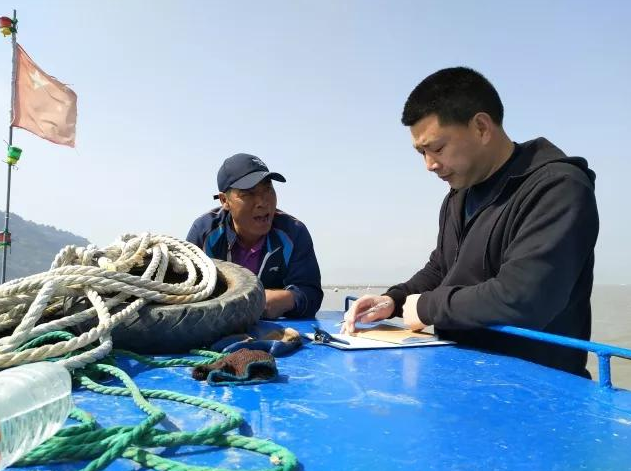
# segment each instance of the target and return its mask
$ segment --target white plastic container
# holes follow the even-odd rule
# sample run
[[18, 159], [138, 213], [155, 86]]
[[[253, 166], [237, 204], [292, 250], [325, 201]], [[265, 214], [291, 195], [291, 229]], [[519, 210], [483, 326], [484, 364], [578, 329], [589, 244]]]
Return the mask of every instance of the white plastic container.
[[72, 408], [71, 377], [65, 368], [55, 363], [47, 362], [41, 362], [15, 367], [0, 371], [0, 470], [5, 469], [32, 449], [52, 436], [63, 426]]

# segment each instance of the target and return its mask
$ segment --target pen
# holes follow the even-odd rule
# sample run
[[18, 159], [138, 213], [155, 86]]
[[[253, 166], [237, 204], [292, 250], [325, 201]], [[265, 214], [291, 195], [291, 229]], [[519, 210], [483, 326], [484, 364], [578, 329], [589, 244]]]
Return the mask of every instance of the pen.
[[[360, 314], [357, 319], [361, 323], [361, 319], [367, 315], [377, 311], [378, 310], [391, 304], [391, 301], [383, 301], [373, 306]], [[334, 325], [339, 326], [340, 326], [345, 323], [346, 319], [346, 314], [345, 312], [344, 319], [340, 322]]]

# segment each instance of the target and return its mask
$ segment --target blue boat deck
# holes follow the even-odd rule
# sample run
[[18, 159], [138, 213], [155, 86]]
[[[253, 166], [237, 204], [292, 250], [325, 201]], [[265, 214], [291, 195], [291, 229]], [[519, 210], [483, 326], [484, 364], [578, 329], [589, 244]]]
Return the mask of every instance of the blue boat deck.
[[[326, 346], [307, 343], [291, 356], [278, 358], [280, 381], [252, 386], [215, 387], [192, 380], [190, 367], [152, 368], [124, 358], [119, 364], [141, 388], [166, 389], [219, 401], [239, 409], [247, 423], [239, 433], [273, 441], [296, 453], [303, 470], [506, 470], [631, 470], [631, 391], [600, 387], [596, 382], [512, 358], [451, 346], [379, 350], [344, 351]], [[271, 468], [267, 457], [240, 450], [197, 446], [180, 447], [156, 452], [190, 465], [235, 469]], [[102, 426], [137, 425], [145, 416], [129, 398], [106, 396], [80, 390], [74, 394], [76, 405], [92, 413]], [[154, 402], [170, 416], [161, 425], [168, 430], [194, 430], [222, 420], [209, 411], [159, 400]], [[330, 331], [342, 312], [320, 312], [316, 323]], [[79, 470], [86, 462], [42, 466], [27, 469]], [[134, 463], [120, 458], [105, 469], [112, 470], [139, 469]], [[311, 332], [313, 320], [283, 322], [303, 332]]]

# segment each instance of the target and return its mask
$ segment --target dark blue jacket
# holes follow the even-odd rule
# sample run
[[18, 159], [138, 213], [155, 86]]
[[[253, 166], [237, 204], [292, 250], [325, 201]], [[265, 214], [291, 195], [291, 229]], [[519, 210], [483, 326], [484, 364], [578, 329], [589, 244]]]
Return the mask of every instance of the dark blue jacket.
[[599, 228], [599, 222], [594, 190], [595, 173], [589, 169], [586, 159], [568, 156], [545, 139], [539, 138], [520, 145], [521, 150], [501, 179], [495, 183], [494, 197], [478, 209], [466, 223], [463, 216], [467, 190], [451, 190], [442, 204], [437, 245], [425, 267], [404, 283], [391, 287], [387, 294], [395, 300], [397, 315], [408, 294], [423, 293], [417, 305], [418, 316], [423, 323], [434, 326], [441, 335], [462, 344], [515, 356], [587, 377], [586, 352], [513, 336], [480, 328], [488, 325], [507, 324], [586, 340], [590, 338], [591, 324], [590, 298], [593, 280], [594, 250]]
[[[311, 237], [305, 225], [289, 214], [277, 210], [274, 216], [271, 230], [268, 234], [263, 248], [264, 256], [258, 276], [265, 289], [285, 289], [293, 292], [295, 303], [294, 309], [284, 314], [288, 317], [313, 317], [320, 307], [323, 297], [320, 272]], [[231, 248], [236, 241], [236, 235], [231, 225], [230, 213], [220, 208], [216, 208], [196, 219], [188, 233], [187, 240], [203, 249], [209, 257], [229, 261]]]

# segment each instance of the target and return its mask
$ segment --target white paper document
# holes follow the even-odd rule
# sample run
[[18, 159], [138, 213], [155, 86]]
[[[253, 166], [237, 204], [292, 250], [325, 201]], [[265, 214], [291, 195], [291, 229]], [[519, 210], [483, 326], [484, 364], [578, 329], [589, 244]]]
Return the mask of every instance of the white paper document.
[[[407, 329], [403, 329], [384, 324], [380, 324], [367, 329], [358, 329], [355, 335], [330, 333], [331, 340], [326, 342], [317, 342], [317, 343], [344, 350], [369, 349], [394, 348], [402, 348], [447, 345], [455, 343], [453, 341], [441, 340], [436, 336], [432, 334], [414, 332]], [[315, 333], [307, 333], [302, 335], [315, 342], [314, 337]]]

